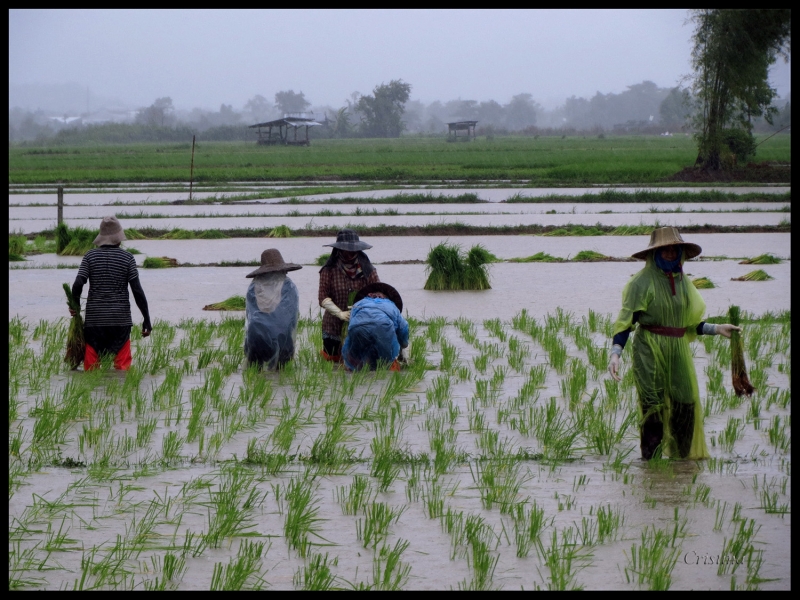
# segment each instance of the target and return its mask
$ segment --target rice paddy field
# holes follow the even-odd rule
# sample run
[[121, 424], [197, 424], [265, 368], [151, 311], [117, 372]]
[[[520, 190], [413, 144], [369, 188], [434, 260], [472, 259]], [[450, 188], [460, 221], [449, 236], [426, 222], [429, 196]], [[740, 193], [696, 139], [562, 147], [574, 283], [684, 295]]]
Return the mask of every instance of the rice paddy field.
[[[55, 194], [40, 169], [36, 186], [12, 187], [9, 196], [9, 589], [56, 590], [414, 589], [791, 590], [791, 287], [790, 188], [614, 189], [612, 194], [593, 188], [542, 190], [493, 185], [429, 189], [312, 189], [307, 182], [263, 189], [247, 183], [205, 191], [190, 205], [186, 190], [126, 184], [66, 190], [64, 216], [69, 229], [93, 232], [105, 214], [118, 214], [138, 265], [155, 327], [147, 339], [132, 331], [132, 370], [71, 371], [64, 361], [69, 320], [62, 284], [73, 282], [82, 256], [55, 254]], [[686, 273], [701, 290], [710, 320], [725, 323], [729, 305], [741, 306], [745, 359], [754, 395], [737, 397], [731, 384], [731, 341], [705, 335], [693, 343], [710, 460], [639, 459], [637, 401], [630, 368], [630, 348], [623, 353], [621, 383], [606, 373], [613, 324], [626, 280], [642, 266], [628, 257], [646, 246], [653, 226], [679, 225], [685, 239], [703, 246], [701, 257], [686, 264]], [[382, 279], [400, 291], [410, 326], [409, 362], [401, 371], [348, 372], [322, 358], [317, 265], [344, 224], [357, 228]], [[243, 362], [244, 315], [240, 310], [203, 310], [243, 295], [261, 251], [271, 246], [305, 268], [288, 274], [299, 288], [301, 316], [295, 358], [280, 372], [258, 372]], [[426, 290], [428, 253], [439, 244], [482, 249], [491, 289], [476, 291]], [[35, 169], [38, 154], [11, 155]], [[62, 178], [81, 153], [64, 155]], [[149, 268], [144, 261], [159, 258], [163, 268]], [[402, 194], [425, 194], [413, 203]], [[142, 318], [132, 303], [134, 324]]]

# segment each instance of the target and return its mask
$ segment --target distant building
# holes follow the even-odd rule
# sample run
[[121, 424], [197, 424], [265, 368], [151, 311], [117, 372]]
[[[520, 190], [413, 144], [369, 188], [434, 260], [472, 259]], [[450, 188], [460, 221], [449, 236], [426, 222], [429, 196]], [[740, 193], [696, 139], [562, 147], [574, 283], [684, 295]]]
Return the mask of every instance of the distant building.
[[[460, 121], [456, 122], [447, 123], [448, 127], [448, 139], [454, 140], [460, 137], [470, 139], [475, 139], [475, 127], [478, 121]], [[466, 134], [459, 135], [459, 131], [466, 132]]]
[[[253, 128], [257, 129], [257, 144], [262, 145], [274, 145], [278, 144], [287, 145], [310, 145], [310, 141], [308, 135], [308, 131], [310, 127], [323, 125], [312, 118], [293, 116], [284, 116], [283, 118], [249, 126], [249, 128]], [[305, 135], [298, 140], [298, 129], [305, 128]]]

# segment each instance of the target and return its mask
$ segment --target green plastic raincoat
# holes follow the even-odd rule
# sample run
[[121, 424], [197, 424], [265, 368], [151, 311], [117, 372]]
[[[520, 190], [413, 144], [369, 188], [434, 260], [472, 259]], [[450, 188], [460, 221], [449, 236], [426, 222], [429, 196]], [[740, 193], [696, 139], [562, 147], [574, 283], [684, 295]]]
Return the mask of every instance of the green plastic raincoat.
[[[622, 308], [614, 325], [613, 336], [631, 327], [634, 313], [641, 311], [633, 342], [633, 374], [640, 402], [643, 423], [648, 420], [663, 423], [662, 453], [666, 456], [698, 459], [709, 458], [703, 430], [703, 412], [692, 354], [689, 343], [696, 338], [696, 328], [702, 320], [706, 304], [693, 284], [684, 273], [673, 274], [674, 296], [669, 275], [656, 266], [652, 251], [647, 255], [645, 267], [631, 278], [623, 290]], [[669, 337], [648, 331], [641, 327], [654, 325], [687, 329], [682, 337]], [[674, 419], [672, 414], [687, 411], [673, 410], [674, 403], [692, 404], [694, 408], [688, 422]]]

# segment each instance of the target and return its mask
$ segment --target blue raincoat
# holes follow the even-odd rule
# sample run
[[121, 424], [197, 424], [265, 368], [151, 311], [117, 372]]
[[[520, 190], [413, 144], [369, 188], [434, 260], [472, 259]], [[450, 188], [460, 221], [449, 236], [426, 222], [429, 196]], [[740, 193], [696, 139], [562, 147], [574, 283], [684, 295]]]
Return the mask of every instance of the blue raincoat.
[[296, 286], [287, 276], [283, 283], [280, 294], [280, 300], [271, 311], [265, 312], [259, 309], [255, 291], [257, 282], [253, 281], [248, 288], [246, 298], [245, 331], [244, 352], [248, 361], [270, 369], [277, 369], [293, 358], [294, 354], [296, 333], [299, 316], [299, 294]]
[[401, 347], [408, 346], [409, 329], [408, 324], [394, 303], [388, 299], [366, 297], [354, 304], [351, 310], [347, 336], [342, 347], [342, 356], [347, 368], [351, 370], [366, 368], [375, 369], [379, 361], [389, 365], [398, 357]]

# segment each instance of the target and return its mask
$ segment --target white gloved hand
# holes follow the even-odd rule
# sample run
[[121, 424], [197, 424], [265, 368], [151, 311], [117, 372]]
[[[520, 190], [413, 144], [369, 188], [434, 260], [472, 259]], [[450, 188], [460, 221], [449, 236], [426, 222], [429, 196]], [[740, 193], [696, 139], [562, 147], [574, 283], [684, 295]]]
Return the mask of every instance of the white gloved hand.
[[331, 298], [326, 298], [322, 301], [321, 305], [325, 310], [334, 316], [344, 321], [350, 321], [350, 311], [343, 311], [335, 304]]
[[408, 363], [408, 347], [403, 347], [400, 352], [400, 361], [404, 363]]
[[608, 370], [614, 380], [621, 381], [621, 378], [618, 374], [621, 361], [621, 357], [617, 354], [612, 354], [610, 358], [609, 363]]

